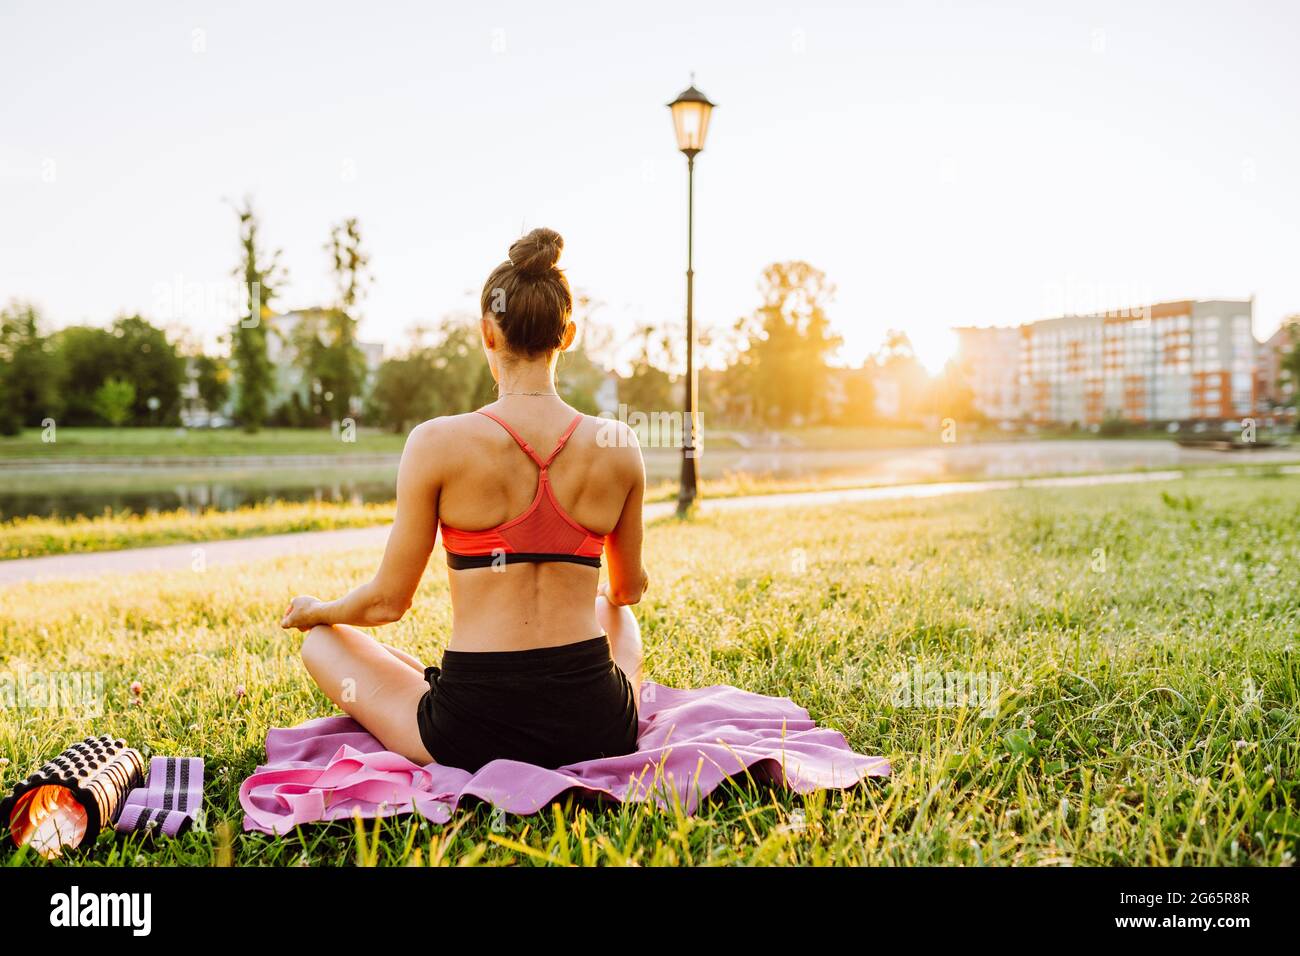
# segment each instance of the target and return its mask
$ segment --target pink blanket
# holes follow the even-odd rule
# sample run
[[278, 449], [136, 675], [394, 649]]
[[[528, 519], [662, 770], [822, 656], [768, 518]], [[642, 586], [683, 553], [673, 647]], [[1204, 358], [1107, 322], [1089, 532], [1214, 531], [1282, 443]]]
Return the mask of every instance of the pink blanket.
[[854, 753], [838, 730], [817, 727], [806, 711], [788, 698], [768, 697], [724, 685], [685, 690], [644, 682], [637, 753], [587, 761], [553, 770], [511, 760], [495, 760], [474, 773], [433, 763], [423, 767], [387, 750], [349, 716], [317, 718], [292, 728], [272, 728], [266, 736], [267, 762], [242, 783], [239, 796], [245, 812], [244, 829], [283, 835], [299, 824], [352, 818], [354, 812], [368, 818], [416, 811], [435, 823], [446, 822], [462, 798], [475, 797], [515, 814], [535, 814], [565, 791], [621, 801], [655, 800], [662, 807], [678, 799], [688, 814], [726, 777], [750, 775], [756, 780], [782, 784], [801, 794], [820, 788], [849, 788], [867, 777], [889, 775], [886, 759]]

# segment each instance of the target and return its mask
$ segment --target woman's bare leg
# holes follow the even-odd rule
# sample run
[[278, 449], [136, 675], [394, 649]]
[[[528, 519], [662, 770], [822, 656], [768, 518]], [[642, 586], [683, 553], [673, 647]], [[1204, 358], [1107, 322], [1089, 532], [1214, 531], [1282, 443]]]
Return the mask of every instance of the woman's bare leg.
[[346, 625], [326, 626], [313, 627], [304, 637], [301, 654], [308, 671], [329, 698], [376, 737], [386, 749], [396, 752], [422, 766], [434, 762], [420, 738], [416, 717], [419, 701], [428, 688], [422, 669], [415, 659], [382, 644], [361, 630]]
[[403, 651], [390, 645], [380, 642], [380, 646], [395, 657], [404, 662], [419, 672], [423, 680], [425, 666], [417, 659]]
[[612, 655], [616, 664], [623, 670], [636, 692], [639, 707], [642, 677], [643, 649], [638, 622], [629, 607], [612, 605], [602, 594], [596, 598], [595, 611], [597, 620], [610, 641]]

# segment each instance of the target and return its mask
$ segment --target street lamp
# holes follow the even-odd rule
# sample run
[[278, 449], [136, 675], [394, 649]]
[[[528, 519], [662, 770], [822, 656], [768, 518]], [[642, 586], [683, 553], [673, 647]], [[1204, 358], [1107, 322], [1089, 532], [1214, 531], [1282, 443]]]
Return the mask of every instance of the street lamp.
[[686, 155], [688, 164], [688, 245], [686, 313], [686, 338], [685, 423], [682, 467], [677, 509], [679, 517], [687, 514], [697, 495], [697, 459], [695, 451], [695, 440], [697, 428], [696, 387], [693, 360], [694, 340], [693, 317], [693, 170], [695, 156], [703, 150], [713, 104], [706, 96], [694, 87], [693, 83], [668, 105], [671, 110], [679, 149]]

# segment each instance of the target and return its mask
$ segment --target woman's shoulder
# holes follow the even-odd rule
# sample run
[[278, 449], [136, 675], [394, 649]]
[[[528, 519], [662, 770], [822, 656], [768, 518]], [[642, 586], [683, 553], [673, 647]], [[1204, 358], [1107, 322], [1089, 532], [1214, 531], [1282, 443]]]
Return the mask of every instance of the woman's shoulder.
[[483, 417], [471, 412], [467, 413], [441, 416], [429, 419], [418, 424], [408, 433], [407, 446], [436, 447], [442, 444], [463, 439], [479, 428], [475, 420]]
[[644, 464], [640, 445], [636, 431], [622, 421], [602, 416], [585, 416], [583, 424], [594, 452], [616, 472], [630, 483], [644, 473]]
[[639, 452], [640, 445], [636, 431], [623, 421], [605, 416], [594, 416], [584, 415], [584, 425], [591, 429], [592, 438], [599, 447], [608, 448], [625, 448], [634, 449]]

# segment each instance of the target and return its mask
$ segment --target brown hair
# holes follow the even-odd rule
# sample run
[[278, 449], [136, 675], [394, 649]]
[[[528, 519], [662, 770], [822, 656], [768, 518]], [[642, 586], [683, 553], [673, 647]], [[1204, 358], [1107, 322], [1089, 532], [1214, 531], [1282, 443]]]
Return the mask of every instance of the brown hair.
[[560, 348], [565, 328], [572, 311], [572, 295], [568, 281], [556, 264], [563, 248], [563, 239], [556, 231], [538, 227], [514, 242], [509, 249], [509, 259], [494, 269], [484, 285], [481, 298], [481, 314], [492, 313], [503, 331], [507, 345], [511, 351], [531, 357]]

